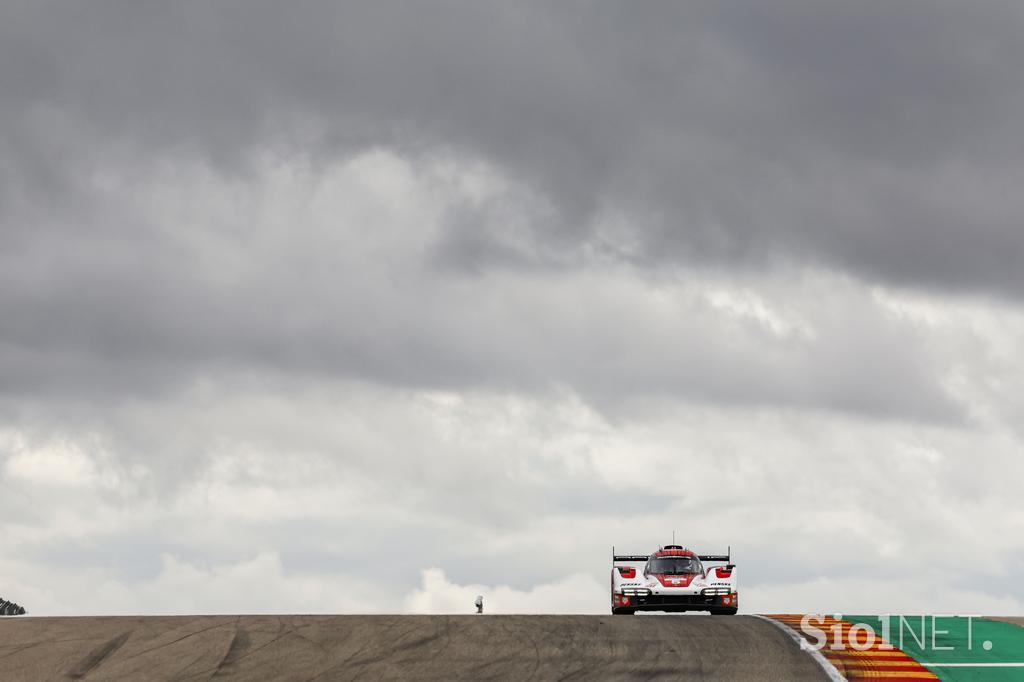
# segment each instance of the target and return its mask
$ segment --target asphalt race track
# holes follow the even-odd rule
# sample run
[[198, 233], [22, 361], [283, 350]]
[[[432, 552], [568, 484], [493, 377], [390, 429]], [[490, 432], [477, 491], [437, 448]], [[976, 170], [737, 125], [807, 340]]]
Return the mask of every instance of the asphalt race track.
[[0, 619], [0, 679], [13, 680], [279, 679], [283, 680], [420, 679], [608, 679], [827, 680], [821, 669], [779, 626], [751, 616], [469, 616], [235, 616], [14, 618]]

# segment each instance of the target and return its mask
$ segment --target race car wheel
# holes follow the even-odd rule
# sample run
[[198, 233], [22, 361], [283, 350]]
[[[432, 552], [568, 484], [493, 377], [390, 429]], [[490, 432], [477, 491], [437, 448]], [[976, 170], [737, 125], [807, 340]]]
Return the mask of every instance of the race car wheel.
[[623, 608], [612, 608], [612, 615], [633, 615], [636, 609], [632, 608], [625, 607]]
[[737, 608], [716, 608], [710, 610], [711, 615], [735, 615], [737, 612]]

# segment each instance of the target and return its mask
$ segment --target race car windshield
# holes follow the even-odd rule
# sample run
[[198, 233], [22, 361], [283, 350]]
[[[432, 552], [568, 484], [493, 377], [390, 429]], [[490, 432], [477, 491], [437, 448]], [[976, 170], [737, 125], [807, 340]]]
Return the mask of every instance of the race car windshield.
[[648, 568], [648, 574], [675, 575], [697, 574], [702, 572], [700, 561], [692, 557], [657, 557], [651, 559]]

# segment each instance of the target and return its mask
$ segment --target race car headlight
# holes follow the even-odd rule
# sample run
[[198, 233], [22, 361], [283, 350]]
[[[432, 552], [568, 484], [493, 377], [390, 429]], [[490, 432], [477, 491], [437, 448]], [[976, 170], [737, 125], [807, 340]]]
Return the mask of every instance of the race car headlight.
[[701, 594], [705, 596], [722, 596], [727, 595], [731, 593], [731, 588], [706, 588], [701, 590]]
[[621, 589], [622, 595], [642, 596], [646, 596], [651, 594], [651, 590], [646, 588], [634, 587], [626, 587]]

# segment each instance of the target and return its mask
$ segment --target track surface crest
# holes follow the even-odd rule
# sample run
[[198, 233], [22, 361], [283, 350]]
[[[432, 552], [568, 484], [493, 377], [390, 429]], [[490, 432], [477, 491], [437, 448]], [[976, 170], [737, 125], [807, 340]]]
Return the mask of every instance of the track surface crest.
[[233, 616], [22, 618], [0, 620], [0, 648], [5, 680], [69, 679], [102, 680], [174, 679], [181, 680], [344, 680], [367, 679], [439, 680], [462, 679], [595, 679], [826, 680], [819, 666], [776, 626], [752, 617], [667, 616], [663, 617], [561, 616], [484, 616]]

